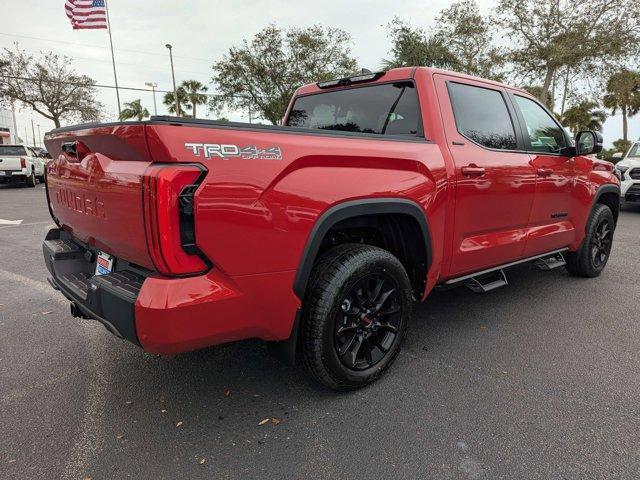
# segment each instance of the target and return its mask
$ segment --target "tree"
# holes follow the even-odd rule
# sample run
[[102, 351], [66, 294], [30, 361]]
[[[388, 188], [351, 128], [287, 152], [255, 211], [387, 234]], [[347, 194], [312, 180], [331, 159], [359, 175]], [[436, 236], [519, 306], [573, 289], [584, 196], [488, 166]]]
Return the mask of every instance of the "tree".
[[213, 82], [219, 94], [213, 98], [210, 105], [213, 110], [219, 110], [224, 107], [243, 110], [249, 113], [256, 112], [265, 119], [276, 125], [283, 116], [290, 99], [297, 87], [307, 83], [323, 81], [348, 75], [356, 71], [356, 61], [350, 56], [350, 36], [343, 30], [318, 26], [306, 28], [295, 28], [283, 29], [270, 25], [255, 35], [249, 43], [246, 39], [238, 46], [231, 47], [224, 57], [213, 64]]
[[[534, 86], [527, 86], [521, 87], [533, 96], [537, 98], [540, 98], [542, 90], [542, 87], [538, 85]], [[546, 100], [545, 105], [549, 110], [553, 110], [553, 102], [552, 100], [549, 96]]]
[[[189, 107], [190, 108], [187, 91], [181, 86], [176, 89], [177, 98], [180, 105], [180, 116], [187, 117], [191, 115], [184, 114]], [[166, 92], [163, 98], [163, 103], [167, 106], [170, 113], [177, 114], [176, 102], [174, 92]]]
[[[540, 99], [543, 103], [547, 102], [555, 78], [562, 69], [575, 69], [585, 73], [600, 73], [603, 65], [619, 62], [637, 52], [640, 27], [640, 2], [624, 0], [500, 0], [497, 9], [499, 22], [514, 46], [510, 49], [509, 60], [513, 62], [515, 74], [541, 84]], [[593, 69], [596, 64], [599, 68]]]
[[124, 109], [122, 109], [120, 116], [120, 120], [126, 120], [134, 118], [139, 121], [143, 120], [145, 118], [150, 116], [149, 112], [146, 108], [142, 106], [140, 99], [136, 99], [130, 102], [124, 103]]
[[207, 103], [208, 97], [205, 93], [208, 89], [208, 88], [200, 82], [196, 80], [186, 80], [181, 83], [181, 88], [185, 91], [187, 100], [190, 104], [188, 108], [192, 109], [192, 115], [195, 119], [196, 115], [196, 109], [197, 105], [202, 105]]
[[612, 75], [607, 82], [606, 89], [606, 93], [603, 99], [603, 103], [606, 108], [611, 109], [613, 116], [619, 109], [622, 113], [623, 133], [623, 140], [628, 141], [628, 118], [637, 114], [640, 110], [640, 72], [624, 69]]
[[382, 59], [383, 68], [387, 69], [410, 66], [424, 66], [449, 69], [455, 69], [458, 65], [458, 61], [454, 55], [443, 42], [441, 38], [437, 38], [433, 35], [428, 35], [422, 28], [414, 28], [397, 17], [388, 25], [388, 35], [392, 41], [391, 59]]
[[482, 15], [475, 0], [459, 0], [440, 12], [436, 20], [436, 28], [435, 39], [441, 45], [455, 58], [455, 69], [463, 73], [500, 80], [502, 76], [499, 70], [504, 63], [504, 56], [502, 50], [493, 43], [495, 32], [489, 19]]
[[103, 105], [96, 100], [95, 80], [85, 75], [80, 75], [70, 67], [71, 58], [44, 51], [37, 57], [28, 54], [16, 44], [14, 50], [5, 49], [0, 58], [0, 78], [0, 98], [11, 101], [16, 101], [53, 121], [57, 129], [61, 125], [61, 121], [98, 121], [102, 115]]
[[607, 116], [603, 110], [598, 109], [598, 104], [588, 100], [584, 100], [579, 103], [567, 109], [561, 117], [563, 125], [569, 128], [575, 135], [578, 131], [585, 130], [590, 130], [601, 131]]
[[620, 152], [625, 153], [630, 149], [633, 142], [630, 141], [625, 139], [619, 139], [613, 142], [613, 146], [616, 151], [616, 152]]

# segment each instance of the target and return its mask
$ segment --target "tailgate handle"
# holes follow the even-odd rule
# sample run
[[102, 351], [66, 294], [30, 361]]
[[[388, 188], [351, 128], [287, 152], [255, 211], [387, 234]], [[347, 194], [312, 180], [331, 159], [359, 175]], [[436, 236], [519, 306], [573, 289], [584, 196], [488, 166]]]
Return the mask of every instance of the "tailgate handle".
[[88, 147], [83, 143], [79, 141], [74, 141], [70, 142], [64, 142], [61, 147], [64, 154], [67, 160], [71, 162], [78, 162], [82, 160], [90, 151]]

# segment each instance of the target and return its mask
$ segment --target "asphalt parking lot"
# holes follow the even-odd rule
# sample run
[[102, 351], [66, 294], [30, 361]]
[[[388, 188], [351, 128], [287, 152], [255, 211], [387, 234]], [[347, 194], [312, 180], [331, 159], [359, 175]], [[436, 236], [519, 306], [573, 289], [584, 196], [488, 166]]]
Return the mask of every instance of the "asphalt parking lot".
[[592, 280], [574, 279], [563, 271], [541, 272], [529, 266], [509, 273], [510, 286], [481, 296], [464, 289], [435, 292], [417, 311], [401, 355], [386, 376], [371, 387], [354, 393], [337, 395], [316, 386], [299, 369], [283, 365], [271, 357], [260, 342], [248, 341], [169, 358], [148, 354], [111, 335], [99, 323], [70, 317], [68, 303], [47, 284], [41, 249], [43, 237], [52, 224], [46, 206], [44, 188], [0, 187], [0, 220], [23, 220], [22, 225], [0, 225], [0, 477], [8, 479], [214, 478], [335, 479], [557, 479], [640, 478], [640, 331], [637, 311], [640, 300], [640, 211], [622, 211], [611, 259], [602, 277]]

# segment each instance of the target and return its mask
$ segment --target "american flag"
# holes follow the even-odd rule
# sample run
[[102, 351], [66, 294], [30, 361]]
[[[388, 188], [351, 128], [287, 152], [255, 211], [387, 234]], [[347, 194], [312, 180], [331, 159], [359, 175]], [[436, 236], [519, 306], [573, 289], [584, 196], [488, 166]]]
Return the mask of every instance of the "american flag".
[[71, 22], [73, 29], [107, 29], [107, 20], [106, 15], [105, 0], [66, 0], [65, 7], [65, 11]]

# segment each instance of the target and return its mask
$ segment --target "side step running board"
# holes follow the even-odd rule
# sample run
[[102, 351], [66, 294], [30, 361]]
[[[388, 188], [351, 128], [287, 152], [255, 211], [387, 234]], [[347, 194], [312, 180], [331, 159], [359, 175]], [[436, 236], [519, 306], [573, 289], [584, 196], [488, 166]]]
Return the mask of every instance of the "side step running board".
[[551, 256], [539, 258], [535, 262], [535, 266], [541, 270], [549, 271], [566, 265], [566, 262], [562, 253], [559, 252]]
[[448, 280], [442, 284], [438, 284], [438, 288], [449, 288], [464, 285], [475, 292], [484, 293], [508, 284], [504, 270], [529, 262], [535, 262], [535, 265], [544, 270], [552, 270], [565, 265], [566, 263], [562, 252], [568, 250], [568, 247], [556, 250], [547, 252], [543, 254], [537, 255], [469, 274]]
[[476, 293], [485, 293], [507, 285], [508, 283], [504, 270], [501, 269], [478, 277], [472, 277], [466, 284], [467, 287]]

